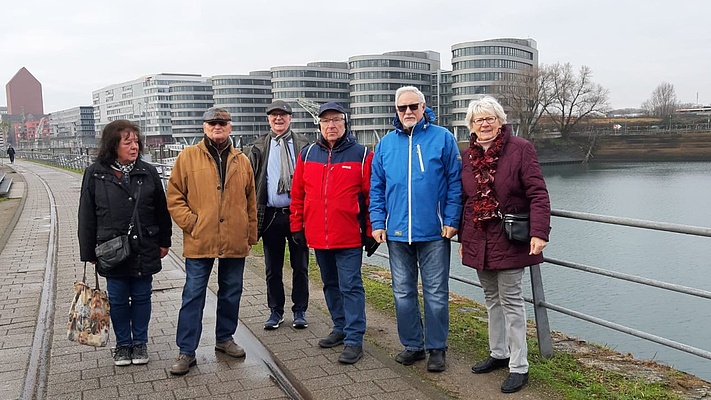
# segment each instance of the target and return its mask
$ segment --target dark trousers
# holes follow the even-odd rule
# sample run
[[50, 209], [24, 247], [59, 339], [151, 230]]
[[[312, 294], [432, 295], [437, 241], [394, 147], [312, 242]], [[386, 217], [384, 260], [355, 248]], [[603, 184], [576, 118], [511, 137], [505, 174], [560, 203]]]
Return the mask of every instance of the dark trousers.
[[302, 247], [293, 243], [290, 230], [288, 209], [274, 208], [267, 207], [264, 218], [262, 237], [265, 259], [265, 267], [268, 305], [270, 309], [284, 315], [285, 295], [283, 280], [283, 272], [286, 242], [288, 243], [292, 270], [292, 289], [291, 298], [293, 303], [292, 311], [307, 311], [309, 293], [308, 280], [308, 248]]

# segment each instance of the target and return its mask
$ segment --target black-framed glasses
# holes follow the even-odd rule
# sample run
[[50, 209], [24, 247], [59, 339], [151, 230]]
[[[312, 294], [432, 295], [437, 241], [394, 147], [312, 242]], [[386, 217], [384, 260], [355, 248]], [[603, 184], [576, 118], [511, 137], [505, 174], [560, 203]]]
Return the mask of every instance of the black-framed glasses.
[[399, 112], [406, 112], [407, 108], [408, 108], [412, 111], [414, 111], [418, 109], [421, 103], [412, 103], [414, 104], [402, 105], [397, 105], [396, 107]]
[[214, 120], [210, 121], [206, 121], [208, 125], [212, 126], [219, 125], [223, 127], [225, 127], [229, 122], [230, 121], [220, 120]]
[[488, 116], [490, 117], [479, 118], [475, 118], [472, 122], [476, 125], [481, 125], [485, 122], [488, 124], [493, 124], [496, 120], [497, 122], [497, 117], [495, 116]]
[[325, 118], [319, 119], [319, 122], [326, 125], [331, 124], [329, 123], [333, 122], [337, 124], [343, 121], [345, 121], [345, 119], [341, 117], [336, 117], [334, 118]]
[[268, 114], [268, 116], [274, 119], [281, 117], [281, 118], [285, 118], [288, 116], [290, 116], [290, 114], [286, 113], [273, 113], [275, 112]]

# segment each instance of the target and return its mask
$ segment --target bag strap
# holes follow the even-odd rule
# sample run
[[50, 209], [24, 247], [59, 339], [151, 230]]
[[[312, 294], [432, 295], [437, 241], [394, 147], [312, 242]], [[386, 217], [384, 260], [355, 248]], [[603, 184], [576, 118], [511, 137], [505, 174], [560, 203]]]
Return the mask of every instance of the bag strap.
[[94, 268], [95, 274], [95, 288], [98, 292], [100, 289], [99, 282], [99, 278], [97, 269], [96, 267]]
[[[94, 268], [95, 274], [95, 288], [96, 290], [100, 290], [98, 273], [96, 268]], [[84, 265], [82, 282], [83, 283], [86, 285], [86, 275], [87, 263], [85, 260]]]
[[142, 185], [142, 181], [140, 178], [137, 182], [138, 186], [137, 192], [135, 196], [135, 202], [133, 212], [129, 224], [129, 228], [127, 234], [129, 236], [134, 226], [137, 227], [138, 232], [139, 242], [142, 242], [142, 234], [139, 216], [137, 210], [138, 205], [140, 200]]

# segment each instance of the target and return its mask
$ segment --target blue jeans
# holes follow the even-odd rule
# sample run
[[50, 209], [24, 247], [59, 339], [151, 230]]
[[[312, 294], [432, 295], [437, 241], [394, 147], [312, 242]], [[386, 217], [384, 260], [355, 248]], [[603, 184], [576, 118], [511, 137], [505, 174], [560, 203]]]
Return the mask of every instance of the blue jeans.
[[[194, 356], [201, 337], [203, 313], [206, 299], [207, 286], [214, 262], [214, 258], [185, 258], [186, 280], [182, 295], [182, 304], [179, 313], [176, 342], [181, 354]], [[245, 262], [245, 258], [219, 258], [218, 263], [218, 284], [215, 337], [218, 344], [232, 339], [237, 327], [240, 301], [243, 289], [243, 277]]]
[[111, 309], [110, 316], [116, 338], [116, 346], [128, 346], [136, 344], [148, 344], [148, 327], [151, 315], [152, 275], [136, 278], [106, 278], [109, 301]]
[[[387, 240], [398, 329], [400, 340], [407, 350], [439, 350], [447, 348], [449, 321], [449, 282], [451, 242], [447, 239], [428, 242], [415, 242], [411, 244]], [[424, 333], [418, 298], [418, 263], [422, 281], [424, 304]]]
[[325, 299], [334, 325], [333, 332], [345, 334], [344, 345], [362, 346], [363, 338], [366, 327], [365, 302], [365, 293], [361, 276], [362, 254], [362, 247], [354, 248], [327, 250], [321, 250], [315, 249], [315, 255], [321, 274]]

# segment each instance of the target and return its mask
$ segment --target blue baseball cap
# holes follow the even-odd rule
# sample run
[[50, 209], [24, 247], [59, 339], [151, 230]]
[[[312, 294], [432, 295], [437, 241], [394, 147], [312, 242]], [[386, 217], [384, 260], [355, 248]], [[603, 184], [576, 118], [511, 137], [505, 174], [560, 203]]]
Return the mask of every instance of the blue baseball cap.
[[329, 102], [320, 106], [318, 115], [321, 116], [324, 112], [332, 110], [341, 113], [346, 114], [346, 110], [337, 102]]

